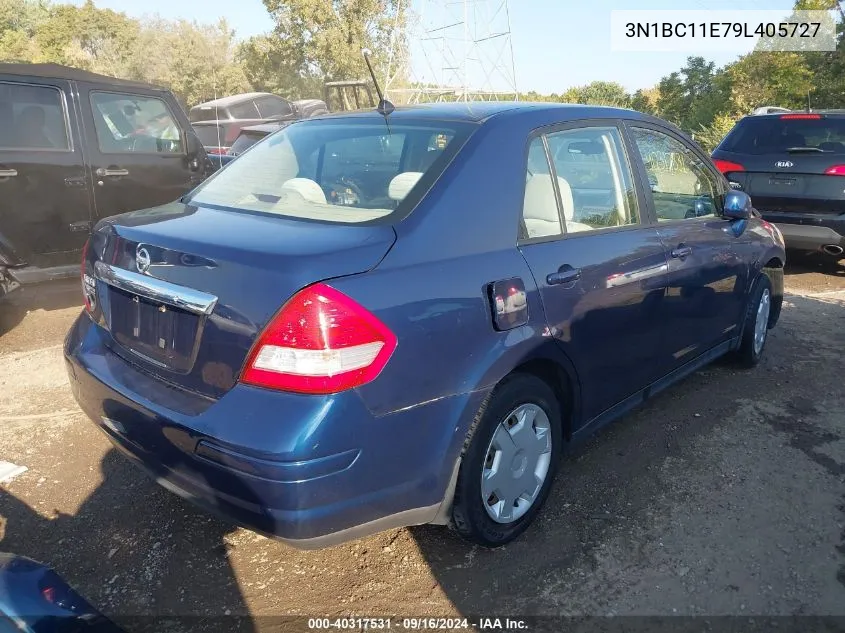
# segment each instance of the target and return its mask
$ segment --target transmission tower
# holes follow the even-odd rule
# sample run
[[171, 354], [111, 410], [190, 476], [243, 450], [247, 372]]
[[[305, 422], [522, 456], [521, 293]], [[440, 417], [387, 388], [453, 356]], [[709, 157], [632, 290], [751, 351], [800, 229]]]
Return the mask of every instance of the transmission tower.
[[399, 103], [486, 100], [512, 100], [518, 98], [511, 35], [509, 0], [407, 0], [406, 15], [408, 50], [402, 61], [388, 66], [386, 84], [389, 97]]

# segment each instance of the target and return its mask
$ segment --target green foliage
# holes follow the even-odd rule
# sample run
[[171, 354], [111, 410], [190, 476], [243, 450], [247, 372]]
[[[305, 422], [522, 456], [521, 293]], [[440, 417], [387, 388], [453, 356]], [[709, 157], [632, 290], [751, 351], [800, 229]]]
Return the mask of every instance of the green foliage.
[[737, 117], [726, 113], [722, 113], [717, 115], [709, 125], [701, 125], [698, 131], [693, 133], [694, 138], [707, 153], [711, 153], [731, 130], [737, 121]]
[[631, 103], [631, 97], [622, 85], [614, 82], [595, 81], [583, 86], [570, 88], [561, 95], [560, 100], [567, 103], [574, 103], [590, 105], [602, 105], [628, 108]]

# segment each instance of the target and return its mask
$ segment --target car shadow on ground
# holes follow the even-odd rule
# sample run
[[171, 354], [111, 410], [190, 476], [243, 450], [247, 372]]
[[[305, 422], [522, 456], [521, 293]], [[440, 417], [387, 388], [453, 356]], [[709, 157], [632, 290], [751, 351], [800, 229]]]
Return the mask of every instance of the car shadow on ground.
[[51, 311], [64, 309], [82, 305], [82, 298], [80, 286], [77, 279], [44, 283], [20, 288], [0, 300], [0, 335], [11, 330], [22, 321], [28, 312], [39, 310]]
[[[435, 526], [418, 526], [410, 529], [439, 586], [458, 611], [467, 617], [560, 615], [603, 616], [625, 602], [637, 614], [638, 598], [626, 593], [626, 580], [596, 579], [593, 574], [622, 550], [617, 573], [635, 578], [635, 582], [653, 580], [661, 573], [649, 552], [663, 551], [662, 535], [649, 527], [666, 512], [667, 470], [694, 468], [713, 476], [707, 457], [700, 454], [699, 441], [724, 433], [724, 421], [737, 419], [737, 410], [749, 402], [771, 403], [773, 397], [785, 413], [763, 418], [773, 435], [784, 434], [786, 444], [799, 451], [837, 480], [845, 475], [845, 467], [825, 454], [845, 438], [845, 432], [830, 432], [812, 418], [823, 413], [821, 402], [830, 398], [831, 380], [789, 391], [806, 381], [806, 372], [842, 367], [841, 350], [845, 344], [845, 307], [804, 297], [789, 297], [780, 328], [769, 339], [762, 363], [753, 370], [742, 370], [728, 362], [711, 365], [682, 380], [565, 454], [547, 503], [531, 527], [513, 543], [495, 550], [469, 545], [451, 531]], [[698, 602], [705, 613], [719, 600], [690, 593], [685, 603], [663, 604], [651, 589], [639, 587], [664, 615], [672, 616], [672, 607], [686, 608]], [[722, 592], [724, 604], [740, 595], [766, 593], [760, 579], [751, 579], [747, 586], [711, 586], [707, 591]], [[845, 531], [836, 550], [822, 553], [839, 561], [839, 572], [823, 582], [845, 585]], [[817, 321], [799, 328], [795, 314], [806, 312], [834, 320], [837, 327]], [[675, 502], [694, 511], [702, 499], [682, 494]], [[684, 544], [686, 556], [705, 558], [708, 553], [689, 544]], [[831, 510], [845, 521], [845, 496], [839, 508]], [[819, 357], [807, 358], [806, 344], [813, 345]], [[719, 561], [713, 561], [714, 568], [727, 577]], [[565, 625], [558, 621], [550, 621], [551, 630]], [[801, 325], [813, 320], [812, 316], [801, 316]], [[707, 508], [718, 517], [721, 507]], [[759, 433], [759, 427], [751, 426], [748, 433]], [[591, 600], [590, 591], [603, 595]]]
[[789, 250], [787, 253], [787, 262], [785, 273], [786, 277], [813, 273], [845, 278], [845, 259], [837, 260], [822, 253], [813, 253]]
[[[26, 556], [51, 566], [98, 609], [127, 631], [160, 632], [202, 631], [248, 633], [256, 630], [229, 562], [226, 536], [237, 529], [203, 513], [165, 491], [130, 464], [114, 449], [109, 449], [100, 463], [102, 482], [79, 506], [75, 515], [63, 514], [36, 502], [38, 510], [0, 488], [0, 550]], [[185, 580], [177, 592], [169, 582], [168, 590], [162, 589], [162, 578], [179, 576]], [[218, 605], [218, 612], [197, 612], [193, 604]]]

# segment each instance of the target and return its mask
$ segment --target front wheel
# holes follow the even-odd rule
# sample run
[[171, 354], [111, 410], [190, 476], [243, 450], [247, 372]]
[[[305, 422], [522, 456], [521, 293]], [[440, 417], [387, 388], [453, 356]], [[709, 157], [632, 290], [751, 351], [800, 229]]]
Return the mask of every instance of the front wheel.
[[742, 338], [737, 354], [737, 360], [743, 366], [749, 368], [756, 366], [760, 361], [768, 336], [769, 325], [772, 307], [772, 293], [771, 282], [766, 275], [762, 273], [758, 278], [751, 292], [751, 296], [746, 314]]
[[562, 441], [560, 406], [551, 388], [540, 378], [527, 374], [514, 374], [497, 387], [477, 418], [466, 448], [458, 478], [452, 513], [453, 525], [460, 535], [470, 541], [489, 547], [501, 546], [517, 538], [529, 525], [539, 511], [549, 492], [559, 459]]

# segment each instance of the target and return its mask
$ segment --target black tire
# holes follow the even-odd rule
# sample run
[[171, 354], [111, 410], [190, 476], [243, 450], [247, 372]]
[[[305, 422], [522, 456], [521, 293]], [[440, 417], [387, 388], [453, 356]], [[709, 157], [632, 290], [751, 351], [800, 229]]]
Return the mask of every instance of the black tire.
[[[767, 275], [761, 274], [756, 281], [751, 293], [745, 317], [741, 343], [735, 355], [735, 359], [740, 366], [747, 368], [753, 368], [760, 362], [768, 337], [768, 333], [773, 302], [772, 289], [771, 283]], [[769, 310], [766, 316], [766, 324], [761, 345], [755, 344], [755, 327], [759, 308], [764, 295], [768, 295]]]
[[[498, 385], [477, 415], [466, 441], [462, 463], [457, 482], [452, 512], [452, 523], [455, 530], [466, 540], [488, 547], [497, 547], [509, 543], [520, 535], [531, 523], [545, 502], [555, 476], [562, 449], [561, 408], [554, 393], [548, 384], [536, 376], [530, 374], [514, 373]], [[551, 458], [545, 479], [532, 505], [520, 518], [508, 523], [495, 522], [488, 513], [481, 492], [481, 478], [487, 456], [487, 452], [495, 432], [511, 413], [523, 404], [533, 404], [542, 409], [549, 421], [549, 434], [551, 438]]]

